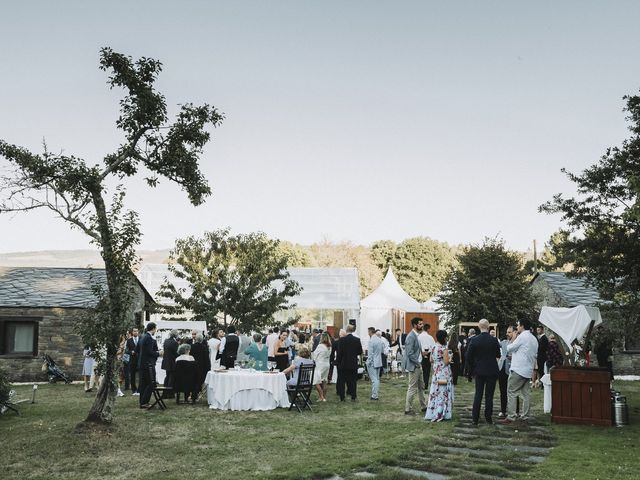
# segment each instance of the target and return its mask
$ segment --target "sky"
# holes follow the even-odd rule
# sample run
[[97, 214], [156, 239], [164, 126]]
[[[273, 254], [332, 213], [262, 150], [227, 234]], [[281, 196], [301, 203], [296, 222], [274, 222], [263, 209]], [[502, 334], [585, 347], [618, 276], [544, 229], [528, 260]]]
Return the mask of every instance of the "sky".
[[[186, 194], [167, 180], [152, 190], [139, 180], [127, 180], [127, 206], [139, 213], [143, 232], [142, 249], [172, 248], [175, 239], [229, 226], [235, 233], [262, 231], [273, 237], [304, 244], [327, 240], [369, 244], [382, 238], [397, 241], [416, 236], [426, 236], [453, 244], [480, 243], [484, 237], [501, 237], [512, 250], [530, 249], [534, 238], [541, 246], [561, 225], [559, 217], [538, 213], [538, 207], [558, 192], [573, 196], [576, 190], [559, 169], [578, 172], [598, 161], [607, 147], [618, 145], [629, 136], [622, 97], [640, 89], [639, 29], [640, 1], [450, 1], [382, 2], [366, 1], [128, 1], [10, 2], [3, 6], [0, 22], [0, 138], [41, 153], [43, 140], [51, 151], [63, 151], [95, 164], [116, 149], [122, 137], [115, 127], [121, 91], [107, 89], [105, 72], [98, 70], [99, 48], [106, 46], [135, 58], [145, 56], [160, 59], [165, 67], [157, 84], [172, 112], [183, 102], [211, 103], [227, 116], [202, 154], [201, 167], [214, 193], [201, 207], [190, 206]], [[85, 235], [46, 211], [34, 211], [18, 215], [0, 214], [0, 252], [91, 248]]]

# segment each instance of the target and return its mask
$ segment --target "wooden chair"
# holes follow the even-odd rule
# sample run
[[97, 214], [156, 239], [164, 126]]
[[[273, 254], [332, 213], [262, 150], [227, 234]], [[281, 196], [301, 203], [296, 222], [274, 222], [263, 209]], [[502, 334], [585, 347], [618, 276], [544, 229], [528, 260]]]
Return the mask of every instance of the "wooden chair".
[[298, 367], [298, 375], [296, 385], [291, 385], [286, 388], [290, 398], [290, 410], [295, 406], [300, 413], [307, 408], [312, 412], [310, 396], [313, 386], [313, 376], [315, 368], [315, 362], [311, 364], [303, 364]]

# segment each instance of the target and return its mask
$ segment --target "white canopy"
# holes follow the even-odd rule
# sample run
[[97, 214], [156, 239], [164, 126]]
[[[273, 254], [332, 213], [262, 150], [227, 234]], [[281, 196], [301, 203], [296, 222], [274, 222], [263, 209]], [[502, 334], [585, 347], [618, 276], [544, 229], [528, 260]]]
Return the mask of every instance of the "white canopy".
[[420, 312], [424, 311], [420, 303], [411, 297], [400, 285], [394, 275], [390, 267], [383, 281], [377, 289], [361, 301], [360, 319], [357, 330], [364, 343], [366, 343], [368, 338], [366, 334], [367, 327], [373, 327], [383, 330], [392, 328], [392, 310], [402, 310], [406, 312]]
[[422, 308], [422, 311], [439, 313], [443, 312], [442, 306], [441, 305], [437, 300], [439, 294], [437, 295], [432, 297], [423, 303], [421, 304]]
[[539, 322], [554, 331], [568, 346], [572, 344], [574, 340], [579, 340], [585, 335], [591, 322], [594, 321], [594, 326], [601, 324], [602, 320], [599, 309], [595, 307], [585, 307], [583, 304], [572, 308], [554, 307], [543, 306], [539, 318]]
[[176, 320], [157, 320], [155, 322], [158, 330], [192, 330], [194, 329], [206, 333], [207, 331], [207, 325], [205, 321]]
[[371, 294], [361, 301], [361, 308], [378, 309], [396, 309], [413, 312], [418, 312], [423, 310], [421, 304], [410, 296], [400, 285], [397, 280], [390, 267], [383, 281], [378, 288], [371, 293]]

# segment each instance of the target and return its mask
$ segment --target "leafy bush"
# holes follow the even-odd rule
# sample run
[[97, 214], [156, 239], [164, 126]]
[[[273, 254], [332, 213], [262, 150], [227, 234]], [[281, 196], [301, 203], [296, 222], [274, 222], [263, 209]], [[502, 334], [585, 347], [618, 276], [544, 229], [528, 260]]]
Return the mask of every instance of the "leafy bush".
[[11, 387], [6, 374], [1, 368], [0, 370], [0, 407], [7, 405], [9, 402], [9, 398]]

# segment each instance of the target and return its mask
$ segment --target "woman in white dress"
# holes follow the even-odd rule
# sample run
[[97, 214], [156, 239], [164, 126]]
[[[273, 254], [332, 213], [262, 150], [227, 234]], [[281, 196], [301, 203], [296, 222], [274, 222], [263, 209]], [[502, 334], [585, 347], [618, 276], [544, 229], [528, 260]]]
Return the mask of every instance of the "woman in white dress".
[[93, 374], [95, 361], [92, 355], [91, 347], [85, 346], [83, 353], [84, 360], [83, 363], [82, 375], [84, 380], [84, 388], [86, 393], [91, 392], [93, 388], [93, 384], [90, 384], [90, 380]]
[[321, 337], [318, 345], [316, 349], [313, 353], [313, 359], [316, 364], [314, 375], [313, 384], [315, 385], [321, 402], [326, 402], [326, 395], [330, 365], [331, 341], [327, 332], [321, 334]]
[[224, 337], [224, 330], [220, 329], [216, 329], [212, 337], [208, 342], [210, 358], [211, 369], [212, 371], [220, 368], [220, 356], [218, 355], [219, 349], [221, 342], [221, 338]]

